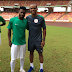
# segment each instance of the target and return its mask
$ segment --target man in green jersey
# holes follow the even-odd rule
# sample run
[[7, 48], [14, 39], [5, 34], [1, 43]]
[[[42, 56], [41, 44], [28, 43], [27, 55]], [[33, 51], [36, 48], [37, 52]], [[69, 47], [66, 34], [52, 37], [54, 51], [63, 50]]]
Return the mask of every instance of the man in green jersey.
[[[43, 72], [43, 55], [42, 55], [44, 44], [45, 46], [45, 41], [46, 31], [46, 27], [44, 17], [43, 17], [39, 15], [37, 15], [37, 5], [36, 4], [32, 4], [31, 3], [30, 8], [31, 15], [27, 16], [26, 19], [28, 20], [29, 32], [28, 46], [28, 51], [30, 51], [30, 70], [29, 68], [28, 72], [32, 72], [33, 69], [34, 71], [33, 59], [34, 55], [34, 51], [36, 48], [36, 52], [37, 51], [39, 55], [40, 65], [40, 70], [38, 71]], [[43, 30], [43, 35], [42, 34], [42, 28]], [[43, 37], [43, 38], [42, 40], [42, 35]]]
[[2, 24], [0, 24], [0, 46], [1, 44], [1, 26], [5, 25], [5, 21], [3, 17], [1, 15], [0, 17], [0, 22], [2, 22]]
[[[25, 30], [27, 27], [27, 20], [25, 19], [24, 18], [26, 12], [26, 8], [22, 6], [21, 8], [20, 6], [19, 12], [19, 16], [11, 18], [9, 24], [7, 28], [8, 28], [8, 35], [9, 45], [11, 48], [11, 63], [10, 61], [11, 68], [11, 72], [14, 72], [14, 70], [16, 59], [20, 58], [20, 72], [25, 72], [24, 68], [23, 70], [24, 60], [26, 50], [26, 46], [25, 35]], [[11, 28], [13, 32], [13, 34], [12, 43], [11, 41]]]

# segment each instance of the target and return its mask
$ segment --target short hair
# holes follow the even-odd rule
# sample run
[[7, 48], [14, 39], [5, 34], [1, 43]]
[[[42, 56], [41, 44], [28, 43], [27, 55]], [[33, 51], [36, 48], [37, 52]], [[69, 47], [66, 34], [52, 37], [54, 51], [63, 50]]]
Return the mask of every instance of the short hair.
[[22, 6], [20, 6], [19, 11], [21, 9], [26, 10], [26, 7]]
[[37, 9], [37, 5], [36, 4], [32, 4], [29, 6], [34, 5], [36, 6]]

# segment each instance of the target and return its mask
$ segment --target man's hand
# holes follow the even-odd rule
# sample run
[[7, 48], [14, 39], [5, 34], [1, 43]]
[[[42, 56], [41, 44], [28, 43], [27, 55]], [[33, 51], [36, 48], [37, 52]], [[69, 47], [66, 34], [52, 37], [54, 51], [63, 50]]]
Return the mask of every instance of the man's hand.
[[41, 43], [41, 48], [43, 48], [45, 44], [44, 39]]
[[12, 44], [10, 40], [9, 43], [10, 48]]

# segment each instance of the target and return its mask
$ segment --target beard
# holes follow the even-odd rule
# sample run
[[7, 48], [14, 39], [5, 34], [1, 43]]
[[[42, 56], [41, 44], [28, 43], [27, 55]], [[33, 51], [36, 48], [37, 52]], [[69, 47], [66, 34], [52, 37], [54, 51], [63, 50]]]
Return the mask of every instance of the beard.
[[19, 16], [21, 19], [25, 17], [20, 15]]

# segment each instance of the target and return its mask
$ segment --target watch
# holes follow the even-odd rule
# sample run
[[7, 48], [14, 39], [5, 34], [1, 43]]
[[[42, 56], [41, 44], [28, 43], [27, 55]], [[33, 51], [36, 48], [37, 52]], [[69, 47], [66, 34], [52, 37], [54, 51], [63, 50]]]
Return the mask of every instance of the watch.
[[41, 39], [44, 40], [45, 42], [45, 39]]

